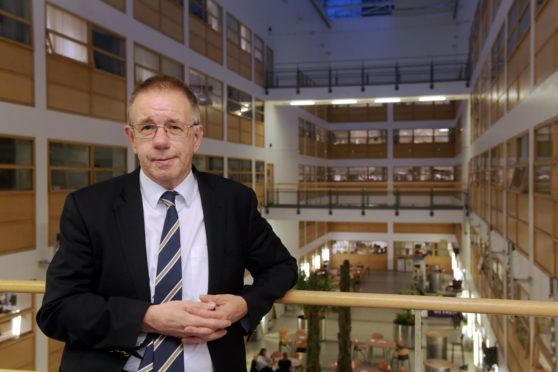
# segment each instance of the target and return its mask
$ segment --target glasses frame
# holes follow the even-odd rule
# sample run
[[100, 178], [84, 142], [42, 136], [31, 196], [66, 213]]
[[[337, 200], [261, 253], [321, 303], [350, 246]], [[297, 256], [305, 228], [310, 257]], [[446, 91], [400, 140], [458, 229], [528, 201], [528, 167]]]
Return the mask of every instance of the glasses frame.
[[[177, 139], [185, 138], [188, 136], [190, 128], [196, 128], [202, 124], [199, 122], [194, 122], [188, 125], [184, 125], [185, 130], [184, 135], [175, 135], [170, 133], [166, 125], [172, 125], [168, 123], [162, 124], [148, 124], [150, 125], [154, 125], [156, 128], [152, 135], [147, 137], [139, 135], [136, 129], [139, 125], [144, 125], [142, 124], [136, 124], [130, 123], [129, 125], [132, 129], [135, 137], [139, 139], [151, 140], [155, 137], [159, 128], [163, 129], [168, 138]], [[183, 125], [181, 124], [175, 123], [173, 125]]]

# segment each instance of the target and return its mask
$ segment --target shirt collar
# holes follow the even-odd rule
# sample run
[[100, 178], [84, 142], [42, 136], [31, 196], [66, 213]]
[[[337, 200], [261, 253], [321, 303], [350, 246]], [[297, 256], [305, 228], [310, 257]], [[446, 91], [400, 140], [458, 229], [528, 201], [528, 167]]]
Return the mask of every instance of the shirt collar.
[[[169, 191], [151, 179], [140, 168], [140, 187], [142, 195], [151, 207], [155, 209], [163, 193]], [[178, 197], [183, 199], [186, 205], [190, 206], [197, 194], [197, 181], [192, 171], [188, 175], [174, 190], [178, 193]]]

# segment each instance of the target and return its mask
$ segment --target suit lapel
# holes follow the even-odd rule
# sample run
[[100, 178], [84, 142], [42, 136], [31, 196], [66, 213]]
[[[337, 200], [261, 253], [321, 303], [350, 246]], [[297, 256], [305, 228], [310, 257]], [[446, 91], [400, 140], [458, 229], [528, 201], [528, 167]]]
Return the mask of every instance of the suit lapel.
[[223, 199], [222, 193], [218, 193], [216, 189], [215, 179], [202, 172], [193, 169], [195, 175], [197, 180], [200, 193], [204, 218], [208, 251], [209, 276], [208, 285], [208, 294], [215, 294], [219, 291], [221, 279], [221, 273], [224, 266], [225, 252], [224, 253], [225, 241], [225, 230], [226, 222]]
[[120, 237], [126, 263], [133, 280], [138, 297], [150, 301], [150, 292], [145, 237], [144, 218], [139, 179], [139, 169], [127, 176], [120, 197], [115, 204], [114, 209]]

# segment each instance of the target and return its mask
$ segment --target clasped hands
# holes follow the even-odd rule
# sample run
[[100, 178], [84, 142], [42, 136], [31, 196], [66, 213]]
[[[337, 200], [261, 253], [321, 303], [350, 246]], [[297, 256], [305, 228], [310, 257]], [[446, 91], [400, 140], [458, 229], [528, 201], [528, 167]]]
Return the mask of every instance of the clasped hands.
[[239, 296], [227, 294], [221, 295], [200, 295], [200, 302], [188, 301], [172, 301], [150, 306], [145, 314], [141, 328], [142, 333], [156, 333], [180, 338], [183, 343], [195, 344], [210, 341], [221, 338], [227, 333], [226, 328], [235, 322], [243, 318], [247, 313], [247, 305], [245, 300]]

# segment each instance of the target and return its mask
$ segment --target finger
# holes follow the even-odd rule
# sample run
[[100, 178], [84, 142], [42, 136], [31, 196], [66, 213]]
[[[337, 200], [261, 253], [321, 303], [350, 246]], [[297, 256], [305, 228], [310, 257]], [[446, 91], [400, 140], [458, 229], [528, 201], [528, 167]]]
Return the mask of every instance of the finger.
[[222, 296], [218, 295], [200, 295], [199, 297], [202, 302], [206, 303], [210, 302], [219, 303], [220, 297]]
[[[195, 315], [201, 318], [207, 319], [222, 320], [226, 320], [227, 318], [225, 313], [218, 308], [213, 310], [206, 309], [202, 308], [192, 308], [187, 311], [191, 314]], [[225, 328], [228, 326], [224, 326], [220, 328]]]
[[206, 327], [197, 327], [189, 326], [185, 328], [184, 332], [190, 336], [191, 336], [203, 338], [205, 339], [207, 337], [218, 330]]
[[189, 337], [185, 337], [181, 339], [181, 342], [187, 344], [195, 344], [204, 343], [207, 341], [203, 339], [198, 337], [190, 336]]

